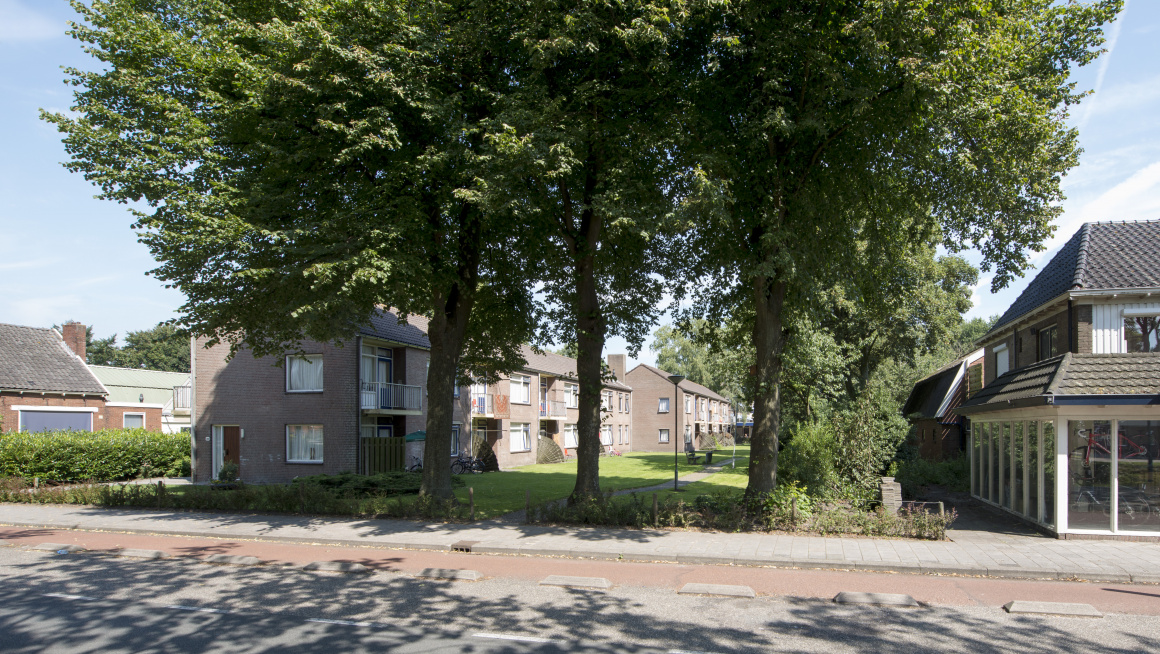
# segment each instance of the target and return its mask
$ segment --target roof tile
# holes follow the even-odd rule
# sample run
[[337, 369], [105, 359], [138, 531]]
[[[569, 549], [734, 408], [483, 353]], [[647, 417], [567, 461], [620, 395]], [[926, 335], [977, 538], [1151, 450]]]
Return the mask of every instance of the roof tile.
[[81, 359], [71, 351], [57, 332], [52, 329], [0, 324], [0, 389], [65, 393], [107, 394], [106, 390]]

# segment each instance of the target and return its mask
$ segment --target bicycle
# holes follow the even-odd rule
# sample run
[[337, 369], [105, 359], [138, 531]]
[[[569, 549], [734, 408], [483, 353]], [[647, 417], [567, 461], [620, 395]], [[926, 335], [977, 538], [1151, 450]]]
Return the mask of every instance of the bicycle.
[[420, 457], [412, 455], [411, 457], [412, 465], [406, 468], [406, 472], [422, 472], [423, 468], [422, 461]]
[[451, 472], [455, 475], [463, 474], [470, 472], [474, 474], [478, 474], [484, 472], [485, 468], [484, 462], [480, 459], [468, 456], [459, 456], [451, 465]]

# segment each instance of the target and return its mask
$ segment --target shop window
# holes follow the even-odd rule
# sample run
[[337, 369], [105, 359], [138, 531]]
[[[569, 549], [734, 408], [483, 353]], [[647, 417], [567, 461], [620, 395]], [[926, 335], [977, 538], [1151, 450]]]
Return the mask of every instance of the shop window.
[[1072, 529], [1112, 530], [1112, 505], [1111, 488], [1113, 444], [1110, 420], [1072, 420], [1068, 423], [1068, 527]]

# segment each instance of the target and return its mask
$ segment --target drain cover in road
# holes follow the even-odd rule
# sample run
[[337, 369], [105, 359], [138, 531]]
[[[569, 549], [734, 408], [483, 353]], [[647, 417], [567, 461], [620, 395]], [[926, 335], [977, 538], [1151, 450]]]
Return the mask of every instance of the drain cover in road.
[[909, 595], [901, 594], [875, 593], [854, 592], [844, 591], [835, 596], [833, 601], [842, 604], [856, 604], [916, 608], [920, 606], [916, 600]]
[[1090, 604], [1031, 601], [1011, 601], [1002, 607], [1011, 614], [1081, 617], [1099, 618], [1103, 615]]
[[692, 594], [755, 598], [755, 593], [751, 587], [739, 585], [707, 584], [703, 583], [689, 583], [682, 587], [677, 594]]
[[540, 582], [540, 585], [545, 585], [569, 587], [601, 589], [611, 588], [611, 584], [606, 578], [582, 577], [555, 575], [551, 575]]

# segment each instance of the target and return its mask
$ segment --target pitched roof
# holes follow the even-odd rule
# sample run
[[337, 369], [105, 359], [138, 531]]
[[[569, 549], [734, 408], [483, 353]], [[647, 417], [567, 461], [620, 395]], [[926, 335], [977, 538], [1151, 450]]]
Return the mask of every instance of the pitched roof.
[[[526, 364], [525, 369], [531, 371], [538, 372], [573, 380], [577, 379], [577, 364], [576, 359], [546, 351], [542, 354], [538, 354], [529, 345], [523, 345], [522, 351]], [[604, 387], [621, 390], [632, 391], [631, 387], [619, 381], [605, 381]]]
[[961, 379], [962, 360], [958, 360], [915, 384], [903, 408], [903, 415], [909, 417], [916, 417], [930, 419], [939, 417], [939, 410], [946, 398], [954, 389], [957, 381]]
[[993, 333], [1018, 318], [1070, 290], [1083, 289], [1118, 289], [1160, 287], [1160, 221], [1140, 221], [1142, 222], [1086, 223], [1065, 243], [1051, 260], [1036, 276], [1001, 317], [989, 333]]
[[1160, 352], [1144, 353], [1098, 354], [1078, 354], [1068, 353], [1005, 373], [983, 388], [958, 409], [963, 413], [1007, 407], [1014, 403], [1058, 403], [1061, 398], [1076, 396], [1138, 395], [1147, 398], [1160, 395]]
[[68, 393], [107, 394], [106, 390], [85, 364], [65, 343], [59, 333], [52, 329], [0, 324], [0, 389]]
[[143, 394], [145, 403], [154, 404], [165, 404], [171, 401], [174, 386], [184, 386], [190, 380], [190, 373], [186, 373], [104, 366], [89, 366], [91, 371], [108, 391], [107, 400], [111, 402], [139, 402]]
[[[685, 378], [679, 385], [681, 389], [693, 394], [703, 395], [722, 402], [730, 402], [727, 399], [715, 392], [705, 386]], [[638, 367], [642, 367], [652, 372], [657, 375], [668, 379], [672, 374], [655, 367], [645, 364], [638, 364]]]
[[396, 313], [390, 310], [381, 310], [370, 318], [369, 324], [360, 327], [359, 334], [424, 349], [430, 349], [430, 343], [427, 335], [429, 320], [425, 317], [413, 314], [407, 317], [405, 322], [400, 321]]

